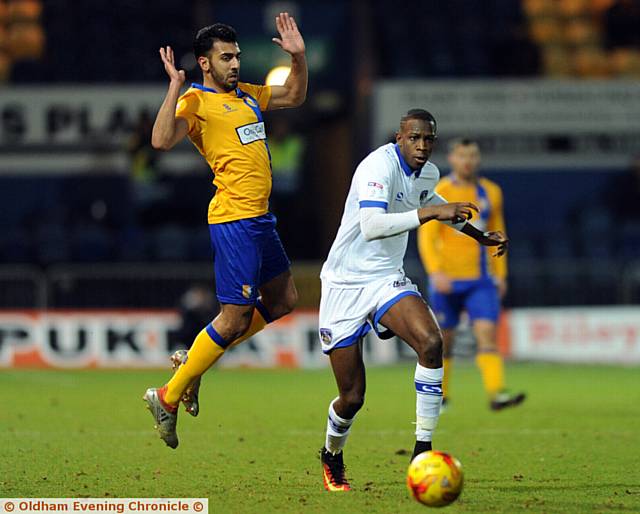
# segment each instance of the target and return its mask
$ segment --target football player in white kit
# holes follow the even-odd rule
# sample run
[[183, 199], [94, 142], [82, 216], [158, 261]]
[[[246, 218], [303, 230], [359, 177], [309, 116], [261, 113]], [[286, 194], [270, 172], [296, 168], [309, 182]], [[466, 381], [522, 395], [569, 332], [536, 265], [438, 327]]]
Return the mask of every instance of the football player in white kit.
[[344, 470], [343, 448], [356, 414], [365, 401], [365, 369], [362, 356], [362, 339], [372, 328], [384, 338], [395, 334], [413, 348], [418, 358], [415, 372], [416, 402], [416, 440], [413, 456], [431, 449], [432, 434], [437, 424], [442, 398], [442, 337], [436, 319], [415, 286], [404, 274], [403, 263], [409, 232], [424, 223], [435, 220], [447, 223], [484, 245], [497, 247], [496, 256], [506, 253], [508, 239], [500, 232], [482, 232], [467, 222], [478, 208], [470, 202], [449, 203], [433, 191], [439, 179], [439, 169], [429, 160], [436, 137], [436, 121], [430, 113], [421, 109], [411, 109], [401, 120], [395, 143], [385, 145], [370, 153], [356, 168], [339, 229], [321, 273], [322, 289], [319, 318], [319, 333], [324, 353], [328, 353], [340, 395], [330, 403], [325, 444], [321, 451], [324, 487], [330, 491], [345, 491], [350, 489]]

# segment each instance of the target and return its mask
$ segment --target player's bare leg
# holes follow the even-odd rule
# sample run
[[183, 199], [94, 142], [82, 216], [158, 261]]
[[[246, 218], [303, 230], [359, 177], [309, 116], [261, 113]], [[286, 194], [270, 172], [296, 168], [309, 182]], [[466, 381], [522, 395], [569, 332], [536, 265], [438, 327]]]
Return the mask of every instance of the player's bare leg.
[[323, 470], [323, 485], [329, 491], [347, 491], [351, 489], [346, 477], [343, 456], [343, 449], [356, 414], [363, 405], [366, 387], [365, 367], [362, 356], [361, 341], [356, 344], [343, 348], [334, 349], [329, 355], [332, 368], [340, 395], [330, 403], [329, 408], [325, 446], [321, 449], [320, 454]]
[[421, 453], [432, 449], [432, 434], [437, 424], [440, 413], [442, 398], [442, 388], [443, 370], [442, 351], [443, 345], [441, 332], [433, 314], [422, 298], [413, 295], [402, 298], [385, 313], [380, 320], [381, 324], [392, 331], [414, 349], [418, 358], [415, 375], [416, 397], [416, 441], [412, 458]]
[[259, 289], [261, 296], [261, 301], [267, 310], [272, 320], [278, 319], [292, 312], [298, 300], [298, 295], [294, 280], [290, 270], [286, 270], [261, 286]]
[[505, 387], [503, 359], [499, 352], [497, 345], [497, 334], [496, 325], [492, 320], [478, 319], [473, 322], [473, 332], [477, 342], [477, 352], [476, 361], [482, 376], [484, 387], [490, 399], [489, 407], [495, 411], [521, 404], [527, 396], [522, 392], [514, 394], [507, 392]]

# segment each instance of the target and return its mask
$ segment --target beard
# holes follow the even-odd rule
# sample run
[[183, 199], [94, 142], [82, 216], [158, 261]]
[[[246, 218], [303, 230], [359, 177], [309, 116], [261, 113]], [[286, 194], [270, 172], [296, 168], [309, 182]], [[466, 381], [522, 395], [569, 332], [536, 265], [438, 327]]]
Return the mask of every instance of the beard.
[[227, 77], [227, 75], [219, 74], [212, 70], [211, 75], [213, 79], [217, 84], [221, 85], [223, 89], [227, 92], [232, 92], [237, 86], [239, 76], [236, 74], [236, 78], [231, 81]]

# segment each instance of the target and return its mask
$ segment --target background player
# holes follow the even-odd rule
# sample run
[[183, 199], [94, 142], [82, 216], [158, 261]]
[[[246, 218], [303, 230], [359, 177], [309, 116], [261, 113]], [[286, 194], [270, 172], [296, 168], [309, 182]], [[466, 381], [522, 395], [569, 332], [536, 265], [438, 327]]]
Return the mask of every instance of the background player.
[[[500, 306], [500, 300], [507, 291], [507, 259], [491, 259], [486, 250], [476, 242], [441, 224], [426, 224], [418, 230], [418, 245], [423, 263], [429, 276], [429, 300], [442, 329], [444, 348], [443, 406], [449, 400], [452, 357], [455, 330], [459, 322], [461, 310], [467, 311], [477, 343], [476, 362], [481, 372], [485, 389], [490, 399], [490, 407], [495, 410], [521, 403], [525, 398], [524, 394], [511, 395], [505, 392], [503, 362], [497, 347], [496, 327]], [[502, 192], [498, 184], [477, 175], [481, 157], [478, 143], [469, 139], [456, 139], [450, 143], [448, 158], [452, 172], [438, 183], [435, 191], [451, 201], [470, 201], [479, 206], [480, 211], [473, 223], [482, 231], [505, 231]]]
[[319, 333], [324, 353], [328, 353], [340, 395], [330, 403], [325, 444], [321, 451], [324, 487], [332, 492], [351, 489], [344, 473], [343, 448], [356, 414], [364, 403], [365, 375], [361, 344], [362, 338], [372, 329], [382, 325], [387, 331], [384, 337], [394, 333], [414, 349], [418, 357], [415, 373], [416, 401], [416, 440], [413, 456], [431, 449], [432, 434], [438, 420], [442, 396], [442, 339], [436, 320], [414, 285], [404, 274], [403, 265], [409, 231], [431, 220], [446, 221], [484, 245], [497, 246], [497, 256], [506, 252], [507, 238], [500, 232], [482, 232], [466, 222], [478, 208], [470, 202], [448, 203], [433, 191], [440, 177], [438, 168], [429, 161], [436, 137], [436, 122], [431, 114], [421, 109], [412, 109], [402, 118], [395, 143], [384, 145], [367, 156], [356, 169], [345, 205], [341, 224], [321, 273], [322, 285]]
[[[169, 150], [187, 135], [212, 168], [216, 192], [209, 206], [208, 219], [213, 248], [217, 296], [221, 306], [221, 313], [198, 334], [184, 362], [164, 387], [147, 389], [144, 398], [155, 420], [161, 438], [173, 449], [179, 444], [176, 433], [177, 405], [190, 386], [221, 357], [228, 347], [239, 343], [262, 329], [266, 324], [292, 311], [297, 299], [297, 293], [289, 268], [290, 264], [275, 228], [275, 217], [267, 211], [271, 188], [270, 158], [262, 114], [263, 110], [300, 106], [305, 101], [308, 77], [304, 42], [293, 17], [281, 12], [275, 19], [280, 37], [272, 40], [291, 56], [291, 71], [283, 86], [258, 86], [239, 82], [240, 50], [234, 29], [228, 25], [217, 24], [201, 29], [194, 39], [194, 53], [203, 74], [203, 84], [194, 84], [179, 98], [180, 91], [185, 79], [184, 71], [176, 69], [171, 47], [160, 48], [160, 55], [170, 79], [170, 85], [153, 127], [152, 143], [155, 148]], [[190, 412], [197, 413], [195, 388], [190, 388], [185, 403]]]

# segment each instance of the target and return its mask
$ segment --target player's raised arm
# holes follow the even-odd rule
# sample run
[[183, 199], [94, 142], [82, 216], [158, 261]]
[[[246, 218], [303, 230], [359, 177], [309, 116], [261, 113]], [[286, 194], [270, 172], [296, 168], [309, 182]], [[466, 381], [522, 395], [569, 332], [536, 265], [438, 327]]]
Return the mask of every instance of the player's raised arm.
[[281, 86], [272, 86], [271, 95], [267, 110], [300, 106], [306, 98], [308, 78], [308, 73], [305, 52], [305, 44], [293, 17], [286, 13], [280, 13], [276, 18], [276, 26], [280, 36], [271, 40], [291, 55], [291, 70], [285, 84]]
[[422, 224], [432, 220], [450, 222], [457, 228], [464, 232], [460, 227], [456, 227], [455, 224], [462, 224], [472, 217], [472, 212], [479, 210], [474, 204], [467, 202], [458, 202], [456, 203], [445, 203], [400, 213], [386, 213], [386, 207], [374, 206], [360, 210], [360, 225], [364, 238], [368, 241], [390, 237], [418, 228]]
[[151, 142], [154, 148], [160, 150], [169, 150], [188, 134], [188, 122], [184, 119], [175, 115], [176, 111], [177, 102], [180, 95], [180, 90], [185, 81], [185, 74], [184, 70], [177, 70], [175, 66], [174, 55], [172, 48], [168, 46], [165, 48], [160, 48], [159, 53], [170, 81], [169, 87], [165, 98], [158, 112], [153, 128]]
[[508, 246], [509, 241], [502, 231], [483, 232], [478, 229], [467, 221], [471, 219], [473, 215], [473, 211], [479, 212], [478, 206], [470, 202], [461, 202], [447, 203], [446, 200], [437, 194], [434, 194], [430, 202], [432, 205], [427, 206], [418, 210], [418, 215], [422, 224], [432, 220], [437, 220], [449, 224], [454, 228], [478, 241], [481, 244], [485, 246], [497, 246], [498, 248], [494, 256], [501, 256], [505, 254]]

